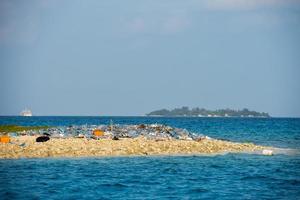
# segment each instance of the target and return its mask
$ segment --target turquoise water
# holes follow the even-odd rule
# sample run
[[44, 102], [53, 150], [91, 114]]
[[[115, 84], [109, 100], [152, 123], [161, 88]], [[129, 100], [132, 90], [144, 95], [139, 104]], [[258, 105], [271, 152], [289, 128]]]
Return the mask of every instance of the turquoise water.
[[[0, 160], [0, 199], [131, 199], [242, 199], [300, 199], [300, 154], [267, 156], [242, 154], [228, 154], [215, 156], [135, 157], [96, 158], [77, 158]], [[277, 118], [263, 119], [215, 118], [159, 118], [137, 117], [34, 117], [30, 118], [16, 117], [0, 117], [0, 124], [39, 125], [108, 124], [112, 118], [114, 123], [125, 124], [160, 123], [183, 128], [212, 137], [245, 142], [252, 142], [261, 144], [300, 150], [300, 119], [281, 119]]]

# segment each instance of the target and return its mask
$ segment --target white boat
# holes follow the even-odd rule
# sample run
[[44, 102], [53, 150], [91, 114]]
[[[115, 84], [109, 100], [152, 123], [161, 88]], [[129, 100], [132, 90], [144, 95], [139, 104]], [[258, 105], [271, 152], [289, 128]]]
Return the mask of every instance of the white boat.
[[20, 114], [22, 116], [32, 116], [32, 114], [31, 110], [27, 109], [23, 110]]

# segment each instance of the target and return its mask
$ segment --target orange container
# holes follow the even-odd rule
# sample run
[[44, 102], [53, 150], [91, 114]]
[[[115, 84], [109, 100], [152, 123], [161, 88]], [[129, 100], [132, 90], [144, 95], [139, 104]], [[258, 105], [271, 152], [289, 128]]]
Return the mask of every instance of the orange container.
[[96, 136], [104, 136], [104, 132], [101, 130], [97, 129], [93, 131], [93, 135]]
[[10, 137], [5, 135], [4, 136], [0, 136], [0, 142], [3, 143], [9, 143], [10, 141]]

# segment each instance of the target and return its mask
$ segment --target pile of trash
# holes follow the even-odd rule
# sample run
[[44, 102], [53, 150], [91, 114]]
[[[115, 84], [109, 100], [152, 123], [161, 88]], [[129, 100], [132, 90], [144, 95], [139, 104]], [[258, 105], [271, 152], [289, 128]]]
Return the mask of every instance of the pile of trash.
[[12, 137], [19, 135], [31, 135], [47, 137], [52, 138], [68, 138], [72, 137], [93, 139], [110, 138], [114, 140], [118, 140], [120, 138], [134, 138], [142, 136], [148, 139], [163, 140], [171, 139], [186, 140], [196, 140], [207, 139], [208, 137], [203, 135], [190, 132], [185, 129], [171, 127], [166, 125], [158, 124], [151, 124], [129, 125], [109, 125], [94, 125], [68, 126], [52, 127], [47, 129], [27, 131], [24, 131], [20, 133], [8, 133]]

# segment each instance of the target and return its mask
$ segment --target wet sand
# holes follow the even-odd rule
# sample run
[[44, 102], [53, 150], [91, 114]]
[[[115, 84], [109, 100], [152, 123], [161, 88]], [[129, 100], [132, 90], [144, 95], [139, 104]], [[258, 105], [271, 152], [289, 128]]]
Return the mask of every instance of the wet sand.
[[6, 144], [0, 143], [0, 158], [4, 159], [11, 158], [31, 158], [54, 157], [86, 157], [121, 156], [160, 155], [188, 155], [209, 154], [213, 154], [233, 152], [235, 153], [242, 152], [260, 152], [264, 149], [270, 149], [272, 148], [255, 145], [251, 143], [236, 143], [227, 141], [211, 139], [204, 139], [200, 141], [176, 140], [164, 140], [160, 141], [147, 139], [143, 137], [133, 138], [123, 138], [119, 140], [103, 139], [97, 140], [81, 138], [68, 138], [64, 139], [60, 138], [51, 138], [48, 142], [39, 143], [35, 142], [36, 136], [21, 136], [12, 138], [11, 143]]

